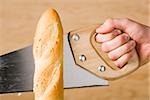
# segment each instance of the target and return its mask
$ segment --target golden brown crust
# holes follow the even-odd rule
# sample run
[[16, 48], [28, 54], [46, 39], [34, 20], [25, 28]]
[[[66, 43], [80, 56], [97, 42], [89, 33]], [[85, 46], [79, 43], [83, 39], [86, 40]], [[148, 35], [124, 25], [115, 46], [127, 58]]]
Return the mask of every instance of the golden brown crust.
[[35, 65], [34, 82], [34, 86], [35, 100], [63, 100], [63, 32], [61, 24], [59, 17], [57, 13], [54, 9], [49, 8], [48, 10], [44, 12], [44, 13], [41, 17], [38, 23], [34, 39], [33, 49], [33, 53], [35, 61]]

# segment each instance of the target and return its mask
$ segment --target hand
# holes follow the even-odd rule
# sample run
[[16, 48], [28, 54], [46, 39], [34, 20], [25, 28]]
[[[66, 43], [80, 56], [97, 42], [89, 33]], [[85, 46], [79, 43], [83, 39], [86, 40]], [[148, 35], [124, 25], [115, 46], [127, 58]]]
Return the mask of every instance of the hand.
[[103, 25], [96, 29], [96, 31], [98, 34], [96, 37], [97, 42], [102, 42], [102, 49], [103, 51], [108, 53], [108, 57], [113, 60], [116, 65], [121, 68], [122, 67], [128, 62], [133, 55], [134, 53], [133, 49], [136, 47], [140, 60], [140, 65], [142, 65], [148, 62], [148, 60], [150, 57], [150, 27], [146, 26], [129, 19], [125, 19], [117, 18], [115, 19], [109, 19], [105, 21]]

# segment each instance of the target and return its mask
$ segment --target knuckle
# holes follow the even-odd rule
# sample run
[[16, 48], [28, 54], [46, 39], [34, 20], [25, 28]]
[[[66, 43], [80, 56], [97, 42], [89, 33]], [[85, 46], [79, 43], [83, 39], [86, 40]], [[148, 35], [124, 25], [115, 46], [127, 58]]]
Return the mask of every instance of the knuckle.
[[131, 40], [131, 44], [130, 42], [131, 47], [134, 47], [136, 45], [135, 41]]
[[114, 19], [110, 18], [106, 20], [106, 23], [111, 24], [112, 26], [113, 22], [113, 20]]
[[108, 22], [112, 22], [114, 20], [111, 18], [109, 18], [105, 21]]

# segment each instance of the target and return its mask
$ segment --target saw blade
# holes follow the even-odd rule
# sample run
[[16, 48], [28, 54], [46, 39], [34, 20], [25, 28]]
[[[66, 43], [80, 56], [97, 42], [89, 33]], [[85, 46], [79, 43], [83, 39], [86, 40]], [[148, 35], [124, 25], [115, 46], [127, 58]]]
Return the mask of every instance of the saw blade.
[[[32, 51], [32, 46], [29, 46], [27, 47], [13, 52], [0, 56], [0, 93], [15, 92], [21, 92], [32, 91], [33, 89], [33, 84], [34, 66], [34, 61]], [[108, 83], [107, 81], [100, 78], [79, 67], [79, 66], [75, 64], [73, 56], [71, 52], [71, 51], [68, 40], [68, 36], [66, 34], [64, 37], [64, 87], [65, 89], [72, 88], [90, 87], [93, 86], [101, 86], [108, 85]]]

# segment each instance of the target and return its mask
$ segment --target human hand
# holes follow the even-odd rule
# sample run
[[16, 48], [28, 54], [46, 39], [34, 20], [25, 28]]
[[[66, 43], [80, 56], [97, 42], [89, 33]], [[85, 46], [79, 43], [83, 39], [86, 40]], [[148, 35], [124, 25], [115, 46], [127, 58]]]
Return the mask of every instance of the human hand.
[[129, 19], [116, 18], [114, 19], [109, 19], [105, 21], [103, 25], [96, 29], [96, 31], [98, 34], [96, 37], [97, 42], [102, 42], [102, 49], [103, 51], [108, 53], [108, 57], [112, 60], [114, 61], [115, 65], [116, 65], [121, 68], [122, 67], [128, 62], [133, 55], [134, 53], [133, 49], [136, 48], [137, 51], [139, 56], [140, 61], [140, 65], [147, 63], [150, 57], [150, 27], [141, 24]]

